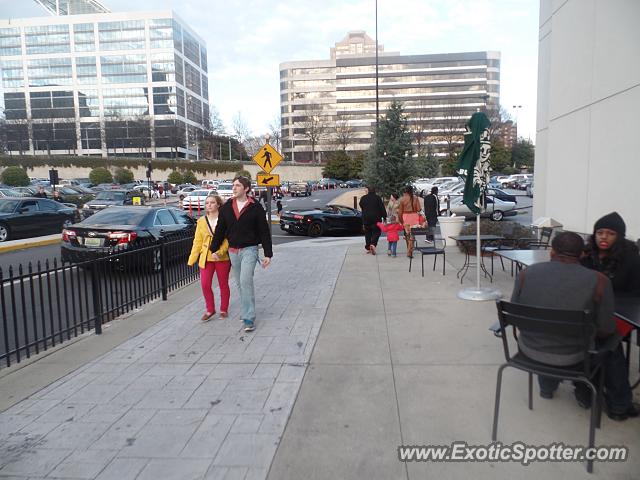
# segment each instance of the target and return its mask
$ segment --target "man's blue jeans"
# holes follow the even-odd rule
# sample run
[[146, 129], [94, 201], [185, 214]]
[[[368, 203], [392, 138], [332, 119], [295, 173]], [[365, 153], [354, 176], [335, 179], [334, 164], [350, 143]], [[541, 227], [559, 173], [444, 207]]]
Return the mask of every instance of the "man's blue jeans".
[[253, 281], [255, 268], [258, 261], [258, 246], [251, 246], [242, 249], [236, 253], [229, 252], [230, 259], [234, 278], [239, 287], [241, 306], [241, 318], [245, 325], [253, 325], [255, 318], [255, 306], [254, 283]]

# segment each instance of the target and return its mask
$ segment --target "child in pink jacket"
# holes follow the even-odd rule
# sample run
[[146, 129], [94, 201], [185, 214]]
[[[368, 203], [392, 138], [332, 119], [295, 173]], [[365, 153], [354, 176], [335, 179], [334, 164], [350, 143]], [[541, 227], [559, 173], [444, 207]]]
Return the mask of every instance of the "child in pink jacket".
[[389, 221], [386, 225], [382, 222], [378, 222], [377, 225], [382, 231], [386, 233], [388, 244], [388, 250], [387, 254], [390, 256], [396, 257], [397, 245], [398, 240], [399, 242], [399, 232], [404, 230], [404, 228], [401, 224], [397, 222], [397, 217], [394, 215], [390, 215]]

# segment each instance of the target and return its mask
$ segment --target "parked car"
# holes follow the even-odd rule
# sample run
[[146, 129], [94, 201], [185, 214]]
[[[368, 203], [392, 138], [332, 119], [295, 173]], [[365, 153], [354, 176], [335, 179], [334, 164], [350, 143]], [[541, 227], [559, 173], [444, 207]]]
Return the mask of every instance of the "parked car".
[[22, 196], [26, 196], [30, 197], [36, 194], [38, 190], [39, 189], [35, 186], [23, 186], [19, 187], [11, 187], [11, 189], [17, 191], [15, 192], [19, 192]]
[[[148, 207], [116, 206], [101, 211], [77, 224], [64, 229], [62, 233], [61, 255], [63, 262], [81, 262], [112, 255], [136, 248], [154, 245], [164, 239], [169, 240], [180, 235], [192, 235], [195, 230], [195, 221], [184, 212], [174, 207]], [[160, 269], [159, 249], [144, 249], [140, 255], [114, 257], [114, 262], [132, 261], [136, 264], [148, 266], [155, 271]], [[189, 251], [180, 248], [185, 261]]]
[[424, 196], [430, 193], [430, 189], [434, 180], [430, 178], [420, 178], [415, 180], [412, 184], [416, 193], [421, 196]]
[[[518, 210], [514, 210], [517, 205], [513, 202], [508, 202], [501, 200], [498, 198], [486, 197], [487, 207], [485, 212], [481, 214], [481, 217], [488, 217], [494, 221], [501, 221], [506, 216], [516, 215]], [[450, 211], [458, 216], [463, 216], [466, 218], [475, 218], [475, 214], [463, 203], [462, 204], [463, 197], [452, 197], [451, 200]]]
[[351, 208], [338, 205], [328, 205], [323, 208], [307, 210], [295, 210], [283, 212], [280, 217], [280, 228], [285, 231], [291, 234], [297, 234], [308, 235], [312, 237], [317, 237], [327, 233], [340, 233], [362, 234], [362, 216], [361, 212]]
[[178, 196], [180, 200], [184, 199], [188, 194], [195, 191], [199, 189], [199, 188], [192, 185], [187, 185], [189, 186], [179, 186], [182, 187], [178, 189], [176, 193]]
[[533, 179], [527, 187], [526, 192], [526, 193], [528, 197], [533, 198], [534, 192], [534, 184]]
[[0, 199], [0, 243], [18, 237], [25, 237], [38, 236], [59, 233], [65, 228], [73, 224], [76, 219], [76, 210], [53, 200], [38, 198], [6, 197]]
[[532, 174], [514, 174], [509, 176], [506, 180], [502, 180], [502, 185], [507, 188], [518, 189], [521, 182], [528, 180], [532, 178]]
[[17, 190], [13, 188], [8, 188], [2, 187], [4, 188], [0, 188], [0, 197], [16, 197], [31, 196], [19, 190]]
[[352, 180], [347, 180], [345, 183], [346, 188], [359, 188], [364, 187], [364, 181], [359, 179], [350, 179]]
[[198, 189], [188, 193], [183, 199], [182, 202], [182, 207], [184, 210], [199, 211], [204, 211], [207, 197], [217, 194], [217, 191], [212, 189]]
[[324, 178], [319, 181], [319, 188], [326, 189], [333, 189], [338, 188], [338, 186], [340, 182], [338, 180], [329, 178]]
[[85, 218], [95, 213], [108, 207], [114, 206], [133, 205], [133, 198], [139, 196], [141, 205], [144, 205], [144, 196], [139, 194], [139, 192], [131, 190], [114, 190], [106, 190], [99, 192], [94, 199], [84, 204], [82, 208], [82, 216]]
[[305, 197], [311, 194], [309, 188], [307, 184], [303, 182], [294, 182], [289, 185], [289, 192], [292, 197], [305, 196]]
[[217, 188], [216, 190], [218, 194], [222, 199], [223, 201], [227, 201], [229, 198], [233, 197], [233, 193], [232, 189], [233, 185], [232, 183], [220, 183]]
[[512, 202], [517, 204], [517, 197], [514, 195], [508, 193], [503, 190], [496, 188], [488, 188], [487, 191], [487, 195], [493, 197], [497, 198], [504, 201]]

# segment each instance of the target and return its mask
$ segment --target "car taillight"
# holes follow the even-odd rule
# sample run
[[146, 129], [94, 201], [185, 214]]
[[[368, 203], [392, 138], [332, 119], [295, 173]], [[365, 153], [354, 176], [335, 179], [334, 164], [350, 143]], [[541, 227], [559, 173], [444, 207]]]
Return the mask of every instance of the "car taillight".
[[62, 240], [68, 242], [72, 241], [71, 240], [71, 238], [76, 238], [76, 232], [72, 230], [64, 229], [63, 228], [62, 235]]
[[107, 237], [111, 240], [117, 240], [117, 244], [126, 244], [131, 242], [137, 238], [137, 233], [133, 232], [110, 232]]
[[300, 220], [304, 219], [304, 216], [302, 215], [294, 215], [293, 217], [295, 218], [293, 219]]

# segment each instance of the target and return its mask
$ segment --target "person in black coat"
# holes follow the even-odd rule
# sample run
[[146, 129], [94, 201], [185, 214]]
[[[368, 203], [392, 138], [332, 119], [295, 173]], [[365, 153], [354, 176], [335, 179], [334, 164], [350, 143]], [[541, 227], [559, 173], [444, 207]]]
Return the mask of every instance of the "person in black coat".
[[626, 230], [625, 222], [617, 212], [613, 212], [595, 221], [593, 233], [589, 239], [585, 255], [582, 260], [582, 264], [588, 268], [596, 270], [606, 275], [611, 281], [616, 297], [629, 296], [640, 297], [640, 255], [637, 246], [631, 241], [625, 238]]
[[439, 208], [438, 188], [439, 187], [435, 186], [431, 188], [431, 193], [424, 198], [424, 209], [426, 220], [428, 226], [427, 241], [433, 241], [435, 229], [438, 222]]
[[362, 218], [365, 236], [365, 250], [369, 253], [375, 255], [377, 245], [381, 232], [377, 225], [378, 222], [383, 221], [386, 217], [386, 210], [382, 200], [375, 192], [374, 186], [367, 186], [368, 193], [363, 196], [360, 200], [359, 205], [362, 212]]

